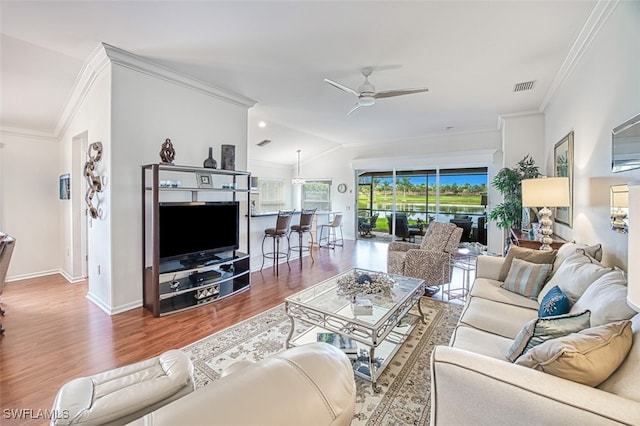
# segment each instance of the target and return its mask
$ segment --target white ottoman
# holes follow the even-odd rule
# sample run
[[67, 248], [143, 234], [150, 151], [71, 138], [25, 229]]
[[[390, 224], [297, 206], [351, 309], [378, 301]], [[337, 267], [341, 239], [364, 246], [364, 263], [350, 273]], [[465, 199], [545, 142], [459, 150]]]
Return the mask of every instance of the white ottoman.
[[58, 392], [53, 404], [53, 411], [59, 417], [51, 421], [51, 425], [122, 425], [138, 418], [168, 403], [188, 394], [194, 390], [193, 365], [187, 354], [178, 350], [170, 350], [155, 358], [87, 377], [77, 378], [65, 384]]

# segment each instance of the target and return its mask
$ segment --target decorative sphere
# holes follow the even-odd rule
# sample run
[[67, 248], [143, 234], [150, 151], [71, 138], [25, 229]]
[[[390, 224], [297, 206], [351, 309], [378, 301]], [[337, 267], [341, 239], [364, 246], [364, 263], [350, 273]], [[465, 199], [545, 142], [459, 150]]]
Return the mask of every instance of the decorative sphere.
[[370, 275], [366, 274], [363, 274], [358, 277], [358, 282], [359, 284], [372, 283], [373, 281]]

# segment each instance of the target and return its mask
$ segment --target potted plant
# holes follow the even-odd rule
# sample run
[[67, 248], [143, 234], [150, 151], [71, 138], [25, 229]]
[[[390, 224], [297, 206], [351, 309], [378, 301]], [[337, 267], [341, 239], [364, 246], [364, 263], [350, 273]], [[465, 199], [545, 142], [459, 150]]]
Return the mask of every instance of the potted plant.
[[488, 216], [489, 220], [494, 220], [499, 228], [509, 230], [509, 236], [507, 240], [507, 246], [512, 240], [516, 242], [517, 238], [513, 230], [520, 228], [522, 217], [522, 198], [521, 181], [524, 179], [536, 178], [541, 176], [539, 169], [535, 164], [534, 159], [527, 154], [514, 168], [504, 168], [499, 171], [494, 178], [491, 185], [499, 191], [503, 197], [503, 202], [495, 206]]

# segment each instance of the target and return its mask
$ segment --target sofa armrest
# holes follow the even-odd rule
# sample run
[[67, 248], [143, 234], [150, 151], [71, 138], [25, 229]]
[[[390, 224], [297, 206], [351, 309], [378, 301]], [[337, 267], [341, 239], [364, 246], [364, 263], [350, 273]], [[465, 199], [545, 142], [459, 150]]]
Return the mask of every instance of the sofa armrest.
[[476, 270], [476, 277], [483, 278], [487, 278], [495, 280], [499, 280], [500, 270], [505, 260], [505, 257], [493, 256], [488, 256], [482, 255], [477, 257]]
[[476, 425], [519, 424], [578, 424], [585, 425], [608, 424], [636, 424], [640, 416], [640, 403], [623, 397], [501, 360], [450, 347], [439, 346], [434, 349], [431, 359], [432, 386], [431, 395], [431, 425], [472, 424]]
[[325, 343], [311, 343], [286, 350], [257, 362], [243, 365], [235, 371], [198, 389], [191, 393], [133, 422], [131, 426], [216, 425], [260, 425], [264, 426], [289, 425], [311, 425], [346, 426], [351, 424], [354, 414], [356, 391], [353, 368], [349, 359], [340, 349]]

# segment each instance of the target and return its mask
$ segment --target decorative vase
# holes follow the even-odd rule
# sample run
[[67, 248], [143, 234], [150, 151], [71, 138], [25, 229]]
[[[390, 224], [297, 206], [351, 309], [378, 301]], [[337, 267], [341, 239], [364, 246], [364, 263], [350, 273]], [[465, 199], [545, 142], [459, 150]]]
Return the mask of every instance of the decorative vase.
[[213, 169], [217, 168], [217, 164], [216, 160], [212, 157], [213, 149], [212, 147], [209, 147], [209, 151], [208, 158], [204, 160], [203, 167], [207, 168], [211, 168]]
[[235, 170], [235, 145], [227, 145], [223, 144], [221, 147], [221, 168], [225, 170]]

